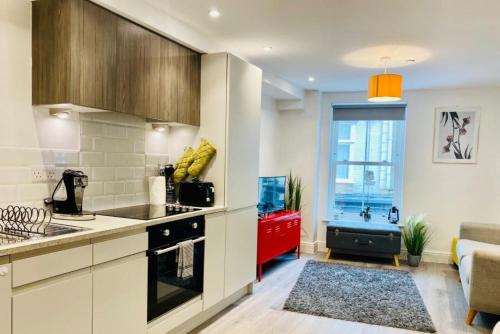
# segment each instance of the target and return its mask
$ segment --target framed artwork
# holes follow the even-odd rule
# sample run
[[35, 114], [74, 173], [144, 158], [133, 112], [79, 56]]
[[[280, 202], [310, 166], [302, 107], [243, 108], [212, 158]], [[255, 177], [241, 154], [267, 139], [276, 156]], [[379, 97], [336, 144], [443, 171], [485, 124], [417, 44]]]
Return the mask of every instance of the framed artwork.
[[480, 116], [480, 107], [442, 107], [436, 108], [435, 117], [433, 162], [437, 163], [476, 163], [477, 159]]

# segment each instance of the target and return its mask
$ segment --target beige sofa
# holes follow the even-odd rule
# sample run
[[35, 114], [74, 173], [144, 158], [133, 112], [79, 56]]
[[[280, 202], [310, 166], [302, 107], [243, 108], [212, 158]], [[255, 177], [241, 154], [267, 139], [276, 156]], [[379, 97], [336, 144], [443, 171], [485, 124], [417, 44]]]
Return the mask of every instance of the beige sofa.
[[466, 320], [467, 325], [471, 325], [474, 318], [478, 311], [497, 314], [500, 314], [500, 224], [462, 223], [460, 227], [460, 239], [457, 244], [457, 253], [459, 264], [459, 270], [461, 282], [465, 296], [469, 306], [469, 310]]

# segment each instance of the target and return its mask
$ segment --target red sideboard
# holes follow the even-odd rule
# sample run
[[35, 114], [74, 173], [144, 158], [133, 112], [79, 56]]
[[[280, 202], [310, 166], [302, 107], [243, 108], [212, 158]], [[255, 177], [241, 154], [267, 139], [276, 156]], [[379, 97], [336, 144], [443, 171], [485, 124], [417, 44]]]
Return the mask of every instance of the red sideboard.
[[279, 256], [297, 248], [297, 257], [300, 257], [301, 214], [299, 211], [285, 211], [283, 212], [270, 214], [258, 220], [258, 242], [257, 255], [258, 277], [259, 283], [262, 278], [262, 268], [263, 264]]

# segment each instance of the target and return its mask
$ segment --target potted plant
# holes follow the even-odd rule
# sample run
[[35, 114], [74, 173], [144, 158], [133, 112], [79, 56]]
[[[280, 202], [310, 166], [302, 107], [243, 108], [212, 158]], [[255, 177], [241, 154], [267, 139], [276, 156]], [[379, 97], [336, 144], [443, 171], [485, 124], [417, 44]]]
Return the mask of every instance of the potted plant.
[[430, 240], [430, 234], [429, 227], [426, 223], [423, 216], [419, 215], [420, 216], [408, 216], [405, 227], [403, 228], [402, 235], [403, 241], [408, 253], [407, 258], [409, 265], [413, 267], [418, 267], [420, 262], [423, 251], [426, 246]]
[[285, 198], [285, 209], [289, 211], [301, 211], [301, 204], [302, 192], [303, 188], [301, 180], [299, 177], [293, 177], [291, 171], [287, 179], [287, 186]]

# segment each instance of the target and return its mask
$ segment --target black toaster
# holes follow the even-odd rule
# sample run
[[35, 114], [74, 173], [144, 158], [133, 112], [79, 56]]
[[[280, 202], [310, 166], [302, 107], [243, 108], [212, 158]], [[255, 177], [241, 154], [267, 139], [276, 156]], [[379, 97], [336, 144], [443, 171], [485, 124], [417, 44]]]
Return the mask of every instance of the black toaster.
[[179, 190], [179, 203], [182, 205], [200, 207], [209, 207], [214, 205], [215, 194], [215, 190], [213, 182], [189, 182], [185, 181], [180, 183]]

